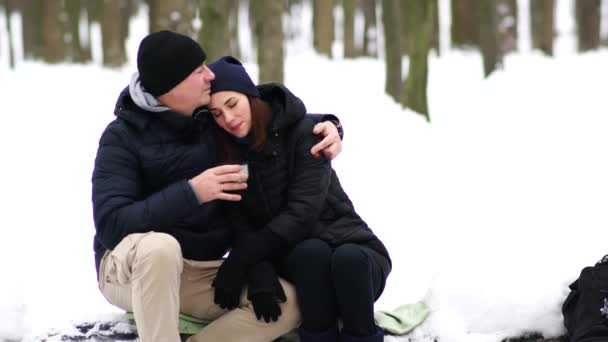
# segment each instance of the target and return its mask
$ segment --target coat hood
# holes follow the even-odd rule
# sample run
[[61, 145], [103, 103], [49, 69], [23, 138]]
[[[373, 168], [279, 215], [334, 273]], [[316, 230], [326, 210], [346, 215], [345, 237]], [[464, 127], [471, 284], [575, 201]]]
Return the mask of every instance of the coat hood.
[[146, 111], [138, 106], [134, 101], [130, 94], [129, 87], [126, 87], [120, 94], [115, 105], [114, 113], [117, 117], [126, 121], [139, 130], [145, 130], [154, 122], [160, 122], [168, 128], [174, 131], [185, 132], [193, 130], [196, 126], [195, 120], [191, 116], [187, 116], [168, 110], [157, 112]]
[[257, 85], [262, 99], [271, 105], [273, 112], [273, 117], [269, 129], [272, 132], [283, 130], [291, 126], [305, 116], [306, 112], [306, 108], [303, 102], [288, 89], [284, 85], [276, 83]]

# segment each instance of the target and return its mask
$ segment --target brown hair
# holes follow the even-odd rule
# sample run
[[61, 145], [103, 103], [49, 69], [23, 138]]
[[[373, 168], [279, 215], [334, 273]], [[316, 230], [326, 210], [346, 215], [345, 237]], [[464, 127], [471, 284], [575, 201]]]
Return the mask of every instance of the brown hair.
[[252, 136], [252, 144], [251, 149], [255, 151], [260, 151], [263, 146], [266, 142], [267, 138], [268, 127], [270, 122], [272, 111], [270, 104], [257, 97], [247, 96], [251, 108], [252, 124], [251, 130]]
[[[247, 95], [248, 100], [251, 112], [251, 144], [249, 149], [259, 152], [267, 141], [267, 135], [272, 113], [272, 109], [270, 104], [260, 98]], [[233, 163], [240, 163], [244, 161], [245, 157], [245, 153], [247, 149], [235, 141], [233, 136], [216, 125], [216, 139], [218, 142], [219, 158], [222, 162]]]

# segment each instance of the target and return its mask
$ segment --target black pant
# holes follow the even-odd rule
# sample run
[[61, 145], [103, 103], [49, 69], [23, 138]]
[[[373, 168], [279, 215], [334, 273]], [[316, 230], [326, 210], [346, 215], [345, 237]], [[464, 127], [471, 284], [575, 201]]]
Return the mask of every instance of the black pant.
[[301, 242], [292, 250], [284, 260], [281, 267], [283, 276], [295, 285], [302, 316], [302, 328], [311, 332], [321, 332], [326, 331], [336, 326], [338, 316], [343, 320], [343, 332], [355, 336], [368, 336], [374, 334], [376, 330], [373, 314], [373, 304], [383, 291], [386, 278], [391, 269], [386, 258], [368, 247], [349, 243], [333, 248], [323, 241], [318, 239], [310, 239]]

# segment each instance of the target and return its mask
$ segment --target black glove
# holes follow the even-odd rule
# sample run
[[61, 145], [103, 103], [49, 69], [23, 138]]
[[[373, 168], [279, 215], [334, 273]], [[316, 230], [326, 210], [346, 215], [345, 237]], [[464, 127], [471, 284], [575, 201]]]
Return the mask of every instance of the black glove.
[[250, 298], [253, 305], [254, 311], [258, 320], [262, 320], [262, 317], [266, 323], [270, 323], [271, 321], [276, 322], [281, 314], [281, 309], [277, 302], [276, 298], [273, 294], [269, 293], [259, 293]]
[[257, 232], [243, 232], [238, 235], [234, 247], [228, 257], [220, 267], [212, 285], [215, 287], [214, 302], [224, 309], [233, 309], [237, 307], [239, 303], [240, 295], [242, 289], [245, 284], [250, 267], [260, 261], [269, 257], [280, 251], [282, 247], [282, 241], [279, 236], [267, 229], [263, 229]]
[[215, 289], [214, 294], [214, 303], [225, 309], [234, 309], [239, 305], [241, 292], [247, 280], [247, 266], [238, 260], [230, 257], [230, 256], [222, 263], [212, 284]]
[[268, 323], [272, 321], [276, 322], [281, 314], [281, 310], [279, 303], [286, 301], [286, 297], [283, 289], [280, 283], [274, 267], [270, 262], [264, 261], [253, 266], [249, 272], [248, 291], [248, 299], [252, 302], [255, 314], [258, 320], [264, 319], [264, 321]]

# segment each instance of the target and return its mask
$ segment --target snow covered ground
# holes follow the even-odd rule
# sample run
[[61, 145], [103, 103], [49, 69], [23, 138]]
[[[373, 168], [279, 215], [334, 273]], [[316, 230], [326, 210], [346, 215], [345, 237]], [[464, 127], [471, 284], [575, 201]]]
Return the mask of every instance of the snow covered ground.
[[[554, 58], [543, 57], [521, 43], [521, 53], [506, 57], [504, 69], [483, 80], [480, 55], [443, 49], [441, 57], [431, 56], [429, 91], [432, 124], [426, 123], [420, 115], [403, 109], [383, 93], [384, 65], [379, 59], [327, 60], [305, 49], [288, 48], [285, 83], [304, 100], [311, 112], [330, 112], [338, 114], [345, 126], [344, 152], [333, 164], [358, 211], [388, 246], [395, 267], [376, 309], [387, 309], [424, 299], [432, 306], [432, 316], [409, 336], [421, 341], [436, 336], [442, 341], [493, 342], [535, 330], [549, 337], [563, 334], [560, 308], [570, 282], [574, 280], [582, 267], [592, 264], [608, 252], [608, 112], [606, 108], [607, 50], [575, 55], [571, 19], [561, 4], [558, 19], [560, 34]], [[91, 209], [90, 178], [99, 135], [111, 119], [115, 98], [135, 69], [133, 56], [147, 26], [141, 18], [133, 22], [128, 48], [132, 61], [120, 70], [102, 69], [98, 62], [84, 66], [67, 65], [51, 66], [19, 60], [16, 71], [9, 71], [6, 53], [0, 54], [0, 95], [3, 107], [0, 128], [0, 211], [0, 340], [31, 340], [51, 329], [69, 331], [70, 321], [109, 319], [121, 312], [108, 304], [97, 290], [92, 248], [93, 224]], [[6, 39], [0, 39], [0, 52], [6, 51]], [[255, 77], [255, 65], [248, 63], [247, 67]], [[94, 29], [93, 41], [100, 38]]]

